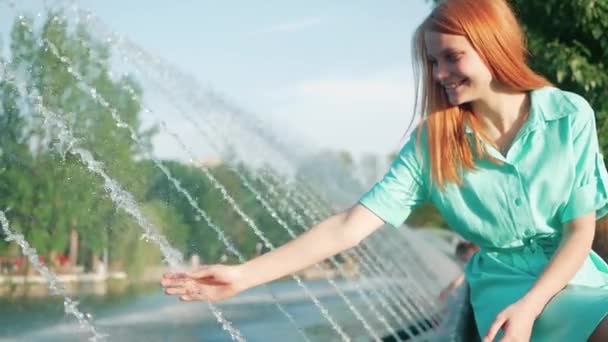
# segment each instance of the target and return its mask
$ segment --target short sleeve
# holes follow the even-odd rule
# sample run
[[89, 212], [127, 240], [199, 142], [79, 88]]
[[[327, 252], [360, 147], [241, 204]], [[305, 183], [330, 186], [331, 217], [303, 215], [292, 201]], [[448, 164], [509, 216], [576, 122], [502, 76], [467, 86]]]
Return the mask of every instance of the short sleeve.
[[359, 203], [367, 208], [384, 221], [397, 228], [403, 224], [413, 209], [426, 201], [428, 196], [422, 171], [422, 163], [417, 152], [416, 143], [416, 135], [414, 132], [405, 144], [387, 172], [381, 180], [376, 183], [373, 187], [360, 198]]
[[607, 189], [608, 177], [603, 157], [599, 149], [594, 112], [588, 103], [582, 97], [576, 96], [573, 100], [579, 109], [573, 116], [571, 120], [572, 141], [575, 171], [573, 188], [562, 213], [562, 222], [566, 222], [594, 211], [597, 212], [598, 217], [606, 214], [608, 201], [608, 193]]

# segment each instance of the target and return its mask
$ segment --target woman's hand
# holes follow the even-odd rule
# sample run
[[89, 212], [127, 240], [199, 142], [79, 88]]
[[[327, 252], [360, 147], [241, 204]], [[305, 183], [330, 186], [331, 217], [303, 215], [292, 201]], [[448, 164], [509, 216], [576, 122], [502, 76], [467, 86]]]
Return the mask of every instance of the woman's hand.
[[165, 288], [165, 293], [171, 295], [179, 295], [181, 300], [186, 301], [206, 300], [215, 301], [226, 299], [233, 296], [247, 288], [244, 284], [242, 271], [239, 265], [212, 265], [208, 266], [203, 266], [190, 272], [182, 273], [168, 273], [164, 274], [160, 284]]
[[450, 286], [448, 286], [442, 290], [439, 295], [439, 299], [440, 301], [444, 301], [445, 299], [449, 297], [449, 296], [452, 292], [454, 289]]
[[520, 300], [509, 306], [499, 313], [482, 341], [485, 342], [492, 342], [497, 334], [499, 330], [503, 330], [504, 334], [500, 342], [529, 342], [534, 322], [538, 316], [539, 312], [536, 306], [524, 300]]
[[445, 288], [441, 291], [439, 297], [440, 301], [444, 301], [454, 290], [462, 285], [465, 279], [464, 274], [464, 272], [457, 277]]

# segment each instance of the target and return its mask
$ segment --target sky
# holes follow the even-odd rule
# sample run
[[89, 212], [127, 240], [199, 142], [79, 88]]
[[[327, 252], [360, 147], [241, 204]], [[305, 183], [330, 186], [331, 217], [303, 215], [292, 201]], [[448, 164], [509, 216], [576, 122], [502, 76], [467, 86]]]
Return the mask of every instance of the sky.
[[[259, 116], [279, 134], [296, 134], [314, 147], [348, 151], [356, 156], [369, 153], [387, 155], [398, 149], [413, 112], [413, 83], [411, 67], [411, 39], [415, 28], [430, 11], [430, 3], [424, 0], [342, 1], [285, 1], [269, 0], [261, 1], [207, 0], [157, 1], [81, 0], [80, 5], [91, 10], [116, 32], [127, 36], [149, 51], [171, 62], [206, 85], [225, 95], [242, 108]], [[177, 153], [161, 140], [157, 140], [155, 148], [160, 156], [169, 157]], [[8, 23], [12, 14], [3, 2], [0, 6], [0, 22]], [[43, 1], [27, 1], [30, 6], [42, 5]], [[0, 26], [6, 40], [6, 26]]]

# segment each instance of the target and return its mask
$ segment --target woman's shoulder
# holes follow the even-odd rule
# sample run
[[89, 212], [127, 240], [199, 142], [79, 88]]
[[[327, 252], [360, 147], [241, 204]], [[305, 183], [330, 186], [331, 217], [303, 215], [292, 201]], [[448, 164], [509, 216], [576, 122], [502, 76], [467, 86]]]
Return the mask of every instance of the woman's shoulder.
[[534, 107], [539, 110], [545, 120], [549, 121], [563, 118], [572, 115], [576, 115], [576, 119], [580, 119], [585, 120], [593, 117], [593, 109], [587, 100], [582, 96], [576, 93], [558, 88], [553, 86], [546, 86], [532, 91], [532, 102]]
[[410, 153], [414, 152], [421, 153], [426, 153], [428, 149], [428, 129], [427, 125], [426, 120], [423, 120], [418, 123], [410, 130], [405, 134], [402, 140], [401, 154], [404, 153]]

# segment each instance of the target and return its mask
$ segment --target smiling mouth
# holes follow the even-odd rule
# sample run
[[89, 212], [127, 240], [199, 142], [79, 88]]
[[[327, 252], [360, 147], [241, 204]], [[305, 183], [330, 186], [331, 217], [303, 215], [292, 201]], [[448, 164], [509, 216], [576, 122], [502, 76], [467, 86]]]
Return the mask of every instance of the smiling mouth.
[[453, 90], [464, 84], [466, 81], [466, 79], [463, 80], [458, 82], [456, 82], [443, 84], [443, 87], [447, 90]]

